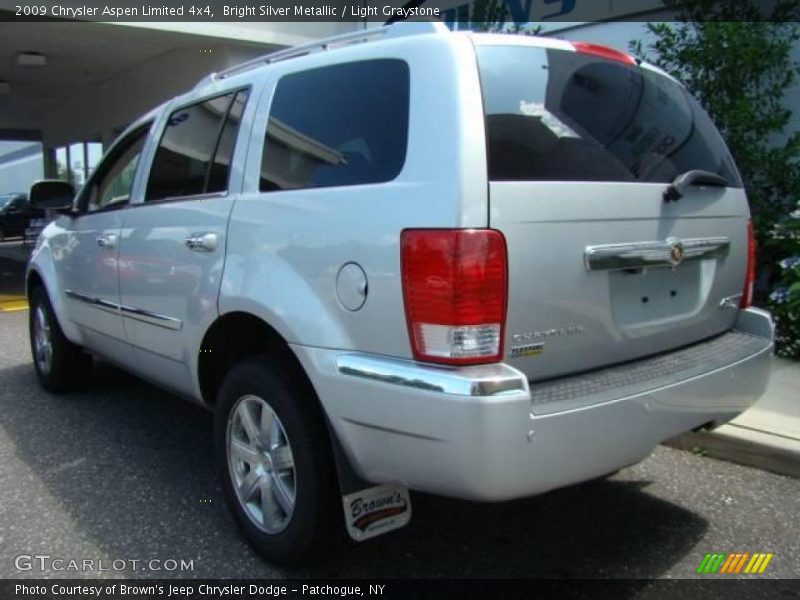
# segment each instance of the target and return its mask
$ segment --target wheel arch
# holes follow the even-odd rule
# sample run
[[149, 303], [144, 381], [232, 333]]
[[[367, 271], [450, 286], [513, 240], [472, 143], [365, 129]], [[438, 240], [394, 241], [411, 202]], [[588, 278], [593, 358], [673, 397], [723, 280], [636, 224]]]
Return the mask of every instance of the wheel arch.
[[39, 286], [43, 287], [48, 294], [49, 295], [46, 285], [43, 278], [35, 268], [31, 268], [26, 275], [25, 286], [25, 290], [27, 298], [30, 299], [34, 288]]
[[29, 303], [34, 289], [41, 286], [47, 295], [59, 325], [67, 338], [75, 344], [82, 345], [82, 338], [80, 332], [73, 322], [67, 316], [62, 296], [57, 291], [55, 270], [49, 258], [41, 259], [42, 252], [38, 254], [36, 262], [30, 263], [25, 276], [25, 292]]
[[302, 378], [303, 382], [313, 390], [313, 385], [299, 360], [283, 336], [273, 327], [263, 319], [251, 313], [240, 311], [235, 311], [221, 315], [208, 327], [199, 348], [197, 358], [197, 378], [202, 401], [207, 406], [213, 408], [216, 402], [216, 396], [226, 372], [235, 364], [246, 358], [261, 354], [267, 354]]

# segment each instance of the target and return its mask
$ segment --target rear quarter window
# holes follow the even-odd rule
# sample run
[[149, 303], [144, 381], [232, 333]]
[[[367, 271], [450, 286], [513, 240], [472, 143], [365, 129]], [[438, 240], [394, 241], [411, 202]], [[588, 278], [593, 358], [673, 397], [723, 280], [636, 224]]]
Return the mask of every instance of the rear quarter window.
[[406, 62], [395, 59], [377, 59], [334, 65], [286, 75], [277, 84], [271, 107], [264, 141], [260, 179], [260, 191], [271, 191], [353, 185], [386, 182], [396, 178], [402, 169], [406, 157], [409, 111], [409, 70]]
[[700, 169], [720, 174], [734, 187], [742, 184], [724, 142], [704, 110], [678, 83], [653, 71], [575, 52], [531, 47], [507, 46], [479, 46], [477, 50], [484, 101], [487, 137], [489, 178], [496, 181], [606, 181], [667, 183], [686, 171]]

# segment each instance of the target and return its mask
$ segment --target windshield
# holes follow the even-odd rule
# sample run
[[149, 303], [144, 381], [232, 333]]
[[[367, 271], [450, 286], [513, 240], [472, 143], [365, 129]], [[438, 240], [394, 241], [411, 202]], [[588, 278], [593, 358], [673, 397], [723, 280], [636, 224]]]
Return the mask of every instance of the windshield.
[[490, 176], [491, 180], [669, 182], [686, 171], [700, 169], [719, 174], [732, 186], [740, 187], [741, 183], [725, 144], [703, 109], [677, 82], [654, 71], [576, 52], [519, 46], [479, 46], [477, 50], [485, 106]]

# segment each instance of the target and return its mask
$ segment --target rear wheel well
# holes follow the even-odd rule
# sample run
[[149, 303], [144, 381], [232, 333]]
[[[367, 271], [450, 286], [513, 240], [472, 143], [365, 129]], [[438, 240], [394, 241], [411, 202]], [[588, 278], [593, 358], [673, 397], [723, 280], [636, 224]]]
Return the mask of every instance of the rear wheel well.
[[207, 331], [200, 348], [198, 360], [198, 377], [203, 400], [209, 406], [214, 406], [221, 383], [229, 369], [246, 358], [258, 355], [267, 355], [290, 370], [312, 389], [311, 385], [300, 362], [281, 335], [266, 322], [248, 313], [236, 312], [221, 316]]

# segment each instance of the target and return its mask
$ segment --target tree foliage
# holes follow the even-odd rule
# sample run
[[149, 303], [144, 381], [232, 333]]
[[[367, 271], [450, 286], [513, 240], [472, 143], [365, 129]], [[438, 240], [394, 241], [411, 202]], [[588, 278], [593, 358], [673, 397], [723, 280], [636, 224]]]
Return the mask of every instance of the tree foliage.
[[776, 339], [776, 352], [783, 357], [800, 360], [800, 202], [798, 202], [798, 208], [775, 227], [775, 239], [789, 249], [789, 255], [778, 263], [780, 274], [776, 285], [769, 297], [768, 305], [775, 318], [777, 328]]

